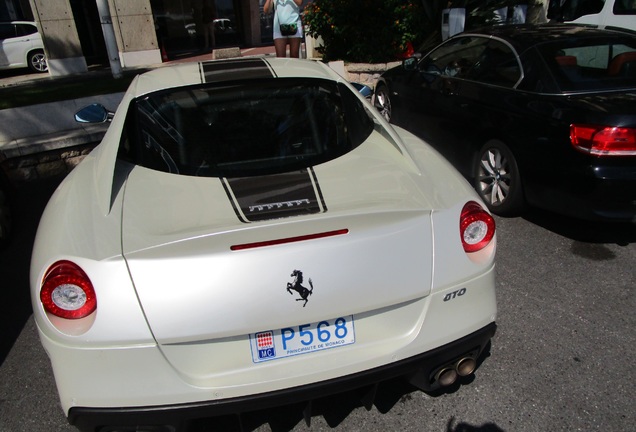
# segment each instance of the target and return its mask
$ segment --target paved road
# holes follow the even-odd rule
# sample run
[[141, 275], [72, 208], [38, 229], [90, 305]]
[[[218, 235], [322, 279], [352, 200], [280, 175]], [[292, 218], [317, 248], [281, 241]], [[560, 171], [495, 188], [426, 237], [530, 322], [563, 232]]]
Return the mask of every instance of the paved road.
[[[304, 424], [299, 407], [288, 407], [252, 416], [246, 420], [247, 430], [268, 431], [335, 431], [529, 432], [622, 431], [633, 430], [636, 420], [634, 385], [636, 373], [631, 361], [636, 357], [634, 289], [636, 284], [636, 228], [632, 225], [610, 226], [580, 223], [536, 212], [527, 219], [497, 219], [499, 238], [497, 277], [499, 312], [499, 329], [493, 343], [490, 357], [485, 360], [471, 382], [443, 395], [434, 397], [396, 383], [381, 387], [376, 405], [368, 413], [350, 394], [317, 404], [310, 429]], [[70, 432], [75, 429], [67, 425], [59, 407], [48, 360], [39, 343], [31, 316], [27, 277], [30, 249], [37, 221], [55, 182], [30, 185], [23, 190], [17, 205], [18, 218], [17, 235], [10, 248], [0, 251], [1, 310], [0, 327], [0, 432]], [[199, 425], [199, 430], [213, 430], [210, 425]]]

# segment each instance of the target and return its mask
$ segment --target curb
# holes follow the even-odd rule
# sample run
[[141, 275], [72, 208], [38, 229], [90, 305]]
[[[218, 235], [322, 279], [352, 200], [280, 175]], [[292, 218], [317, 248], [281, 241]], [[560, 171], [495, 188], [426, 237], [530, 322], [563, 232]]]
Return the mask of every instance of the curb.
[[92, 103], [100, 103], [114, 111], [118, 106], [124, 93], [106, 94], [65, 101], [55, 102], [24, 107], [0, 110], [0, 124], [4, 125], [0, 133], [0, 154], [2, 154], [2, 167], [10, 181], [17, 183], [49, 177], [53, 175], [66, 174], [100, 141], [108, 128], [108, 124], [83, 124], [75, 122], [74, 115], [79, 109]]

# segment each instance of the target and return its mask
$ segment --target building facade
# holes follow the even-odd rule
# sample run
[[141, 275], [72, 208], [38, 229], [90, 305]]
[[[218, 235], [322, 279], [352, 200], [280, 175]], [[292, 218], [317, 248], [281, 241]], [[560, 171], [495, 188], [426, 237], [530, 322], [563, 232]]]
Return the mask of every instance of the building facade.
[[213, 31], [215, 47], [268, 45], [272, 43], [272, 16], [262, 13], [263, 0], [28, 0], [0, 0], [0, 21], [31, 20], [36, 22], [42, 35], [49, 66], [49, 73], [54, 76], [85, 72], [92, 65], [109, 65], [114, 69], [149, 65], [211, 49], [211, 43], [206, 44], [204, 37]]

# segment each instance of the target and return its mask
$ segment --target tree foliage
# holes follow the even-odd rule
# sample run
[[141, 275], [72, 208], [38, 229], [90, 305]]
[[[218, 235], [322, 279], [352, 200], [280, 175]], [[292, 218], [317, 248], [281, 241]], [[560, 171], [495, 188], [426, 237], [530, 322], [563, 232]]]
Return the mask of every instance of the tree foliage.
[[333, 60], [338, 59], [353, 62], [383, 62], [395, 60], [401, 56], [413, 46], [417, 47], [424, 39], [425, 35], [432, 30], [421, 0], [315, 0], [304, 8], [303, 21], [310, 35], [314, 37], [320, 36], [323, 41], [323, 47], [319, 49], [325, 60]]
[[495, 10], [521, 4], [532, 6], [541, 5], [541, 0], [314, 0], [304, 8], [303, 21], [307, 31], [314, 38], [321, 36], [324, 45], [318, 48], [325, 60], [343, 60], [351, 62], [388, 62], [407, 55], [411, 49], [430, 48], [441, 41], [442, 10], [449, 7], [466, 9], [466, 29], [501, 23]]

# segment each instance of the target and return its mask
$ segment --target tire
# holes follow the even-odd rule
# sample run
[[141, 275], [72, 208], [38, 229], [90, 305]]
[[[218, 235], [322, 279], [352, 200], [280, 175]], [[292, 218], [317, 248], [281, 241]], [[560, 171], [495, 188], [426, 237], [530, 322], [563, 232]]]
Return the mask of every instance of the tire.
[[502, 216], [514, 216], [519, 214], [525, 206], [525, 201], [518, 166], [513, 154], [503, 142], [496, 140], [490, 140], [482, 147], [477, 156], [474, 168], [474, 186], [477, 192], [492, 213]]
[[392, 113], [391, 110], [391, 103], [387, 86], [382, 84], [378, 86], [375, 93], [373, 102], [375, 107], [386, 120], [390, 122]]
[[41, 50], [35, 50], [30, 52], [27, 56], [28, 65], [30, 70], [37, 73], [43, 73], [48, 71], [48, 66], [44, 52]]

